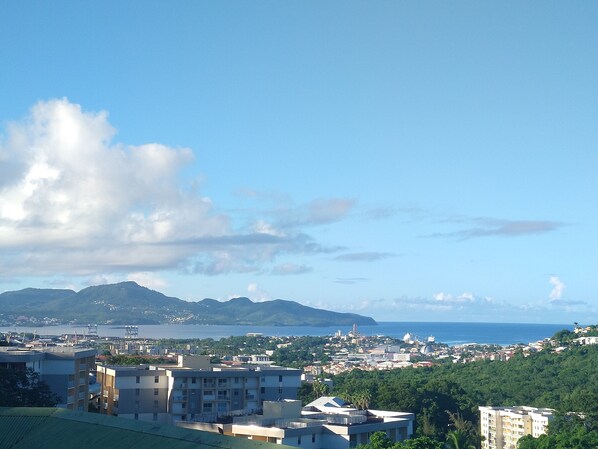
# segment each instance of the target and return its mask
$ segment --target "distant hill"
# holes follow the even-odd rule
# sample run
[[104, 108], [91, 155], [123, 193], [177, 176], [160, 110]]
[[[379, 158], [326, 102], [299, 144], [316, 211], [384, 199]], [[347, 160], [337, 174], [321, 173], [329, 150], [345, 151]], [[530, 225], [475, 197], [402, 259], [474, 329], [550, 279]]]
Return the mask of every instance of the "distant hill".
[[0, 293], [0, 324], [12, 325], [18, 322], [26, 323], [123, 324], [154, 324], [177, 323], [188, 324], [287, 325], [302, 326], [371, 325], [377, 324], [372, 318], [352, 313], [341, 313], [308, 307], [295, 302], [280, 299], [256, 303], [247, 298], [235, 298], [225, 302], [209, 299], [196, 302], [185, 301], [174, 297], [170, 297], [132, 282], [120, 283], [88, 287], [78, 292], [68, 290], [27, 288], [22, 290]]

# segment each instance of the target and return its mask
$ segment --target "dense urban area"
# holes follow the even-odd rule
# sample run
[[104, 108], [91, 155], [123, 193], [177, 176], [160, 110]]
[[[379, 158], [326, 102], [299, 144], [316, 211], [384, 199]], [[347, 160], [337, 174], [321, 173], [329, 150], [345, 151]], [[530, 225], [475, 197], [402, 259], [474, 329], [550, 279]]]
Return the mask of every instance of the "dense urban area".
[[[545, 340], [508, 346], [469, 344], [449, 346], [430, 337], [421, 339], [407, 333], [402, 339], [360, 335], [356, 326], [347, 335], [339, 332], [332, 336], [272, 337], [256, 334], [218, 339], [157, 340], [138, 337], [137, 326], [126, 326], [125, 337], [98, 337], [96, 326], [89, 326], [85, 335], [44, 336], [14, 333], [4, 333], [0, 355], [0, 406], [55, 406], [232, 435], [249, 439], [301, 447], [412, 448], [597, 448], [598, 444], [598, 327], [576, 325], [573, 331], [564, 330]], [[72, 372], [61, 371], [56, 364], [67, 359]]]

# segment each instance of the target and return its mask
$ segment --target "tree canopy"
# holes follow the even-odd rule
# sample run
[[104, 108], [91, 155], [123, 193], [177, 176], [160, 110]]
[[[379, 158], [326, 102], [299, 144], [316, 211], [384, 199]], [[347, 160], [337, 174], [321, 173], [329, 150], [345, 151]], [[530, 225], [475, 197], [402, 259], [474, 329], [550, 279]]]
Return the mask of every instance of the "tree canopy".
[[59, 402], [59, 398], [52, 392], [46, 383], [40, 380], [39, 374], [31, 369], [23, 370], [15, 370], [4, 368], [0, 368], [0, 406], [17, 407], [53, 407]]

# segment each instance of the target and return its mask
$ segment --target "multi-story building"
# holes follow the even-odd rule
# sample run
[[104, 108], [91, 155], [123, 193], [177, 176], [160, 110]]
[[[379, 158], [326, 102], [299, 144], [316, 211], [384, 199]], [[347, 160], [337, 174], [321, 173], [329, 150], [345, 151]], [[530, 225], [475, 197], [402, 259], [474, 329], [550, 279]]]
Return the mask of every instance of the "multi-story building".
[[176, 421], [213, 421], [219, 416], [242, 414], [261, 409], [263, 402], [283, 399], [295, 399], [300, 385], [300, 370], [274, 366], [237, 366], [210, 364], [209, 356], [179, 356], [177, 365], [101, 366], [97, 366], [98, 382], [101, 386], [100, 403], [100, 413], [148, 421], [155, 421], [169, 424]]
[[82, 411], [87, 411], [89, 402], [89, 386], [90, 372], [95, 366], [96, 349], [67, 346], [51, 346], [43, 348], [34, 349], [14, 347], [0, 347], [0, 366], [15, 370], [24, 370], [30, 368], [40, 375], [40, 380], [44, 381], [59, 398], [60, 402], [58, 407]]
[[553, 409], [520, 406], [516, 407], [479, 407], [480, 413], [480, 417], [481, 435], [483, 436], [482, 449], [516, 449], [518, 440], [525, 435], [531, 435], [535, 438], [545, 433], [547, 426], [553, 415]]
[[217, 423], [210, 424], [204, 423], [180, 422], [174, 423], [182, 427], [215, 432], [242, 438], [308, 449], [344, 449], [353, 448], [361, 444], [367, 444], [371, 435], [375, 432], [385, 432], [392, 441], [401, 441], [412, 437], [413, 431], [414, 414], [409, 413], [374, 410], [358, 410], [348, 406], [340, 398], [324, 397], [309, 404], [302, 409], [300, 400], [286, 400], [273, 402], [265, 401], [262, 414], [237, 417]]

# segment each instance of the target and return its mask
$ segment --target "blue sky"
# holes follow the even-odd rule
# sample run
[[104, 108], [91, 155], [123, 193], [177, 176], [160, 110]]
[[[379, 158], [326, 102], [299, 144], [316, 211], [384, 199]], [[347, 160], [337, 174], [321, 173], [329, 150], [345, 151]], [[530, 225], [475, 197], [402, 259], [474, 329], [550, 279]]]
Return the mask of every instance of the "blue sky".
[[74, 288], [129, 279], [181, 299], [249, 297], [257, 301], [282, 298], [317, 307], [366, 314], [383, 321], [598, 322], [597, 154], [598, 132], [598, 3], [586, 1], [556, 2], [364, 2], [198, 2], [34, 1], [1, 3], [0, 16], [0, 291], [31, 287]]

